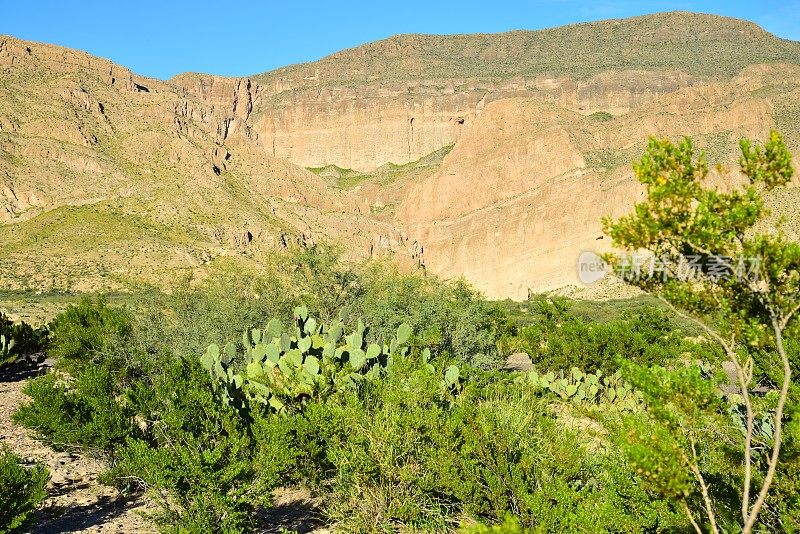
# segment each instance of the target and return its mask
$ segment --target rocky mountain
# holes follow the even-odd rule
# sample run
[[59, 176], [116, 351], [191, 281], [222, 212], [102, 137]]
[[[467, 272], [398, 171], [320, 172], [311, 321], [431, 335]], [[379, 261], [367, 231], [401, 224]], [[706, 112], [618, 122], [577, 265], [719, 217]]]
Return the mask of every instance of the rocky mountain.
[[244, 134], [233, 134], [247, 113], [248, 81], [219, 80], [209, 98], [196, 98], [178, 85], [141, 77], [110, 62], [68, 49], [0, 37], [0, 286], [13, 289], [33, 288], [120, 289], [139, 282], [170, 283], [176, 273], [201, 272], [225, 262], [254, 267], [269, 258], [269, 252], [294, 242], [305, 245], [320, 241], [347, 241], [356, 255], [367, 255], [373, 232], [400, 241], [396, 227], [373, 219], [357, 200], [322, 178], [286, 160], [267, 155]]
[[[75, 286], [84, 288], [117, 287], [139, 280], [158, 281], [173, 272], [200, 272], [229, 261], [254, 266], [268, 260], [270, 251], [292, 242], [339, 241], [357, 258], [389, 254], [405, 265], [420, 265], [445, 279], [463, 275], [491, 297], [525, 298], [528, 291], [548, 290], [575, 283], [575, 266], [580, 250], [607, 248], [599, 226], [602, 215], [625, 213], [641, 193], [632, 177], [630, 163], [641, 154], [648, 136], [692, 136], [715, 162], [734, 164], [739, 137], [764, 138], [771, 127], [781, 129], [795, 153], [800, 155], [800, 43], [779, 39], [749, 22], [708, 15], [671, 13], [536, 31], [489, 35], [399, 36], [341, 52], [315, 62], [239, 79], [185, 73], [168, 81], [145, 79], [105, 60], [62, 48], [0, 37], [0, 285], [15, 287]], [[773, 200], [775, 213], [800, 222], [794, 189]], [[737, 179], [721, 167], [714, 178], [723, 186]]]

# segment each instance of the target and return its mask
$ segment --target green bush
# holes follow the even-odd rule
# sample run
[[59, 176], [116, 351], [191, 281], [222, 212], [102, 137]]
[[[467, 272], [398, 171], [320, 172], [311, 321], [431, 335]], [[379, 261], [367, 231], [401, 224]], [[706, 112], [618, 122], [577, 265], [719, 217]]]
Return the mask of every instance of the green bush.
[[608, 373], [618, 369], [617, 359], [623, 357], [645, 365], [660, 365], [688, 357], [694, 360], [699, 359], [709, 362], [717, 362], [721, 357], [721, 350], [713, 344], [697, 342], [686, 338], [682, 330], [676, 327], [665, 311], [647, 306], [638, 311], [623, 313], [621, 317], [607, 322], [593, 322], [570, 313], [570, 303], [562, 299], [542, 300], [532, 303], [535, 308], [533, 324], [520, 328], [515, 337], [506, 337], [502, 343], [510, 350], [520, 350], [529, 354], [537, 368], [543, 371], [565, 369], [575, 366], [590, 372], [598, 370]]
[[[742, 452], [736, 446], [744, 437], [746, 420], [741, 402], [735, 398], [727, 399], [721, 396], [715, 382], [706, 378], [703, 370], [696, 366], [668, 369], [658, 366], [647, 367], [626, 362], [623, 367], [624, 375], [643, 393], [647, 408], [645, 412], [624, 414], [618, 421], [605, 420], [611, 440], [624, 456], [633, 476], [639, 479], [641, 484], [665, 500], [685, 503], [697, 519], [704, 515], [702, 490], [692, 466], [696, 466], [708, 486], [708, 493], [715, 503], [716, 519], [721, 529], [734, 532], [741, 529], [741, 489], [743, 481]], [[758, 518], [760, 527], [765, 532], [796, 532], [800, 526], [800, 500], [798, 496], [800, 455], [798, 426], [793, 416], [787, 425], [785, 448], [781, 450], [779, 471], [773, 491], [766, 499], [766, 512]], [[756, 465], [764, 464], [774, 435], [769, 415], [774, 408], [775, 392], [762, 398], [753, 398], [752, 405], [756, 415], [754, 436]]]
[[[270, 503], [271, 490], [278, 485], [278, 478], [258, 471], [251, 458], [255, 445], [246, 422], [234, 409], [224, 405], [215, 397], [207, 374], [195, 363], [174, 359], [163, 364], [163, 372], [133, 385], [127, 394], [132, 409], [145, 424], [141, 435], [131, 437], [117, 449], [115, 467], [104, 476], [104, 480], [131, 489], [141, 486], [151, 487], [153, 496], [168, 495], [160, 500], [165, 512], [158, 520], [186, 532], [239, 532], [251, 529], [254, 509]], [[286, 446], [276, 442], [275, 447]]]
[[21, 405], [13, 416], [15, 422], [34, 430], [42, 437], [56, 447], [78, 445], [103, 451], [110, 454], [129, 437], [137, 435], [137, 427], [132, 423], [133, 411], [118, 401], [114, 377], [105, 366], [87, 368], [77, 379], [55, 372], [31, 380], [22, 391], [31, 398], [30, 402]]
[[[509, 376], [465, 370], [466, 377], [455, 390], [443, 387], [440, 370], [433, 370], [412, 359], [396, 359], [386, 377], [365, 384], [359, 395], [337, 395], [324, 404], [314, 404], [286, 420], [284, 437], [296, 453], [294, 457], [297, 467], [291, 478], [326, 490], [325, 513], [343, 530], [370, 532], [386, 531], [402, 525], [410, 530], [447, 531], [465, 515], [494, 522], [512, 514], [519, 517], [522, 527], [556, 531], [593, 530], [624, 531], [685, 526], [685, 518], [632, 481], [620, 452], [604, 449], [581, 432], [566, 428], [546, 401]], [[318, 466], [318, 473], [308, 475], [309, 464]]]
[[419, 348], [429, 348], [434, 354], [452, 358], [456, 361], [487, 368], [495, 368], [501, 362], [496, 343], [498, 338], [508, 327], [504, 310], [500, 305], [488, 301], [462, 281], [446, 284], [432, 278], [425, 278], [415, 275], [398, 275], [379, 268], [363, 276], [364, 292], [347, 306], [371, 326], [369, 342], [391, 337], [401, 323], [410, 323], [415, 333], [413, 345]]
[[594, 121], [604, 122], [609, 121], [614, 119], [614, 115], [605, 111], [598, 111], [589, 115], [589, 118]]
[[114, 360], [113, 365], [120, 368], [125, 366], [126, 359], [133, 341], [133, 315], [123, 307], [110, 306], [104, 297], [100, 296], [95, 299], [84, 297], [78, 305], [71, 305], [53, 319], [50, 325], [51, 341], [48, 354], [57, 359], [60, 367], [73, 374], [78, 374], [88, 367], [102, 362], [109, 363]]
[[0, 533], [12, 532], [23, 526], [47, 495], [46, 486], [49, 476], [45, 467], [40, 464], [28, 469], [20, 464], [20, 458], [11, 452], [7, 447], [3, 446], [0, 450]]
[[518, 519], [510, 515], [502, 522], [494, 525], [486, 525], [482, 523], [476, 523], [462, 526], [460, 530], [460, 534], [528, 534], [529, 530], [522, 527]]

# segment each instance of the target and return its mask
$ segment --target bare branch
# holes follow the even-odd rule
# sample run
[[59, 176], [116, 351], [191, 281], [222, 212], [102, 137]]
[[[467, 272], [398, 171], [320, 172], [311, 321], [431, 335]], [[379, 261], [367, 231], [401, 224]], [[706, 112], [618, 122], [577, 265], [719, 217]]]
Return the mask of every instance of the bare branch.
[[689, 436], [693, 459], [689, 464], [691, 470], [701, 487], [701, 493], [711, 528], [713, 534], [718, 534], [718, 529], [712, 503], [709, 494], [707, 486], [698, 466], [694, 435], [690, 431]]
[[702, 531], [694, 518], [688, 505], [684, 498], [681, 502], [684, 510], [690, 522], [694, 528], [697, 534], [702, 534]]
[[791, 367], [784, 347], [781, 326], [777, 316], [773, 314], [772, 321], [777, 347], [784, 369], [784, 377], [775, 414], [775, 425], [773, 449], [769, 459], [767, 472], [756, 501], [753, 505], [743, 529], [743, 534], [749, 534], [752, 530], [760, 510], [763, 505], [775, 474], [781, 446], [782, 434], [782, 422], [783, 412], [788, 395], [791, 377]]

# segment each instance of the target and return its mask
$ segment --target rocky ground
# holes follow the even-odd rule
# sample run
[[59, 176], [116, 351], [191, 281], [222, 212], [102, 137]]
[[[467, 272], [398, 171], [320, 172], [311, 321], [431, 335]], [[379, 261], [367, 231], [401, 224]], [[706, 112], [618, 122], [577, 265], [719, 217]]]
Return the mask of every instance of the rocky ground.
[[[28, 398], [22, 393], [25, 383], [38, 371], [18, 368], [0, 373], [0, 443], [6, 444], [27, 463], [41, 462], [47, 466], [51, 476], [48, 486], [48, 497], [36, 515], [28, 532], [47, 534], [74, 532], [95, 533], [140, 533], [157, 532], [156, 527], [145, 516], [158, 511], [158, 507], [146, 498], [126, 498], [115, 489], [100, 483], [97, 477], [106, 469], [102, 461], [76, 450], [57, 451], [35, 439], [31, 431], [12, 422], [11, 417], [17, 407]], [[258, 531], [264, 533], [291, 532], [325, 534], [329, 531], [321, 527], [321, 522], [316, 515], [316, 502], [303, 490], [281, 490], [276, 493], [274, 507], [260, 515], [259, 522], [262, 526]]]

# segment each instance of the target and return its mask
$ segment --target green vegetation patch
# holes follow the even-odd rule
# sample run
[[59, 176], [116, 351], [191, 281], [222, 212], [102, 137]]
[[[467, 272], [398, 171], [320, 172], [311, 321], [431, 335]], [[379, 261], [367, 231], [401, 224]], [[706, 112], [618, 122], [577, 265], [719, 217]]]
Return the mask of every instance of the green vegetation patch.
[[29, 467], [23, 465], [20, 457], [12, 453], [6, 445], [2, 444], [0, 448], [0, 533], [18, 532], [31, 518], [33, 513], [45, 498], [47, 494], [46, 485], [49, 478], [49, 474], [46, 468], [40, 464]]
[[589, 115], [589, 119], [595, 121], [600, 122], [604, 122], [609, 121], [614, 119], [614, 115], [605, 111], [598, 111]]
[[320, 176], [335, 181], [337, 186], [343, 189], [351, 189], [365, 182], [373, 182], [384, 186], [390, 184], [399, 179], [409, 177], [438, 167], [445, 156], [451, 152], [454, 145], [450, 144], [443, 147], [415, 161], [403, 164], [388, 163], [369, 173], [365, 173], [350, 169], [344, 169], [332, 164], [322, 167], [312, 167], [307, 169]]

